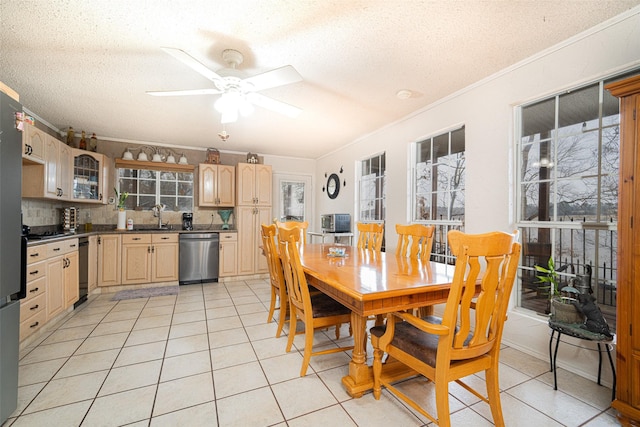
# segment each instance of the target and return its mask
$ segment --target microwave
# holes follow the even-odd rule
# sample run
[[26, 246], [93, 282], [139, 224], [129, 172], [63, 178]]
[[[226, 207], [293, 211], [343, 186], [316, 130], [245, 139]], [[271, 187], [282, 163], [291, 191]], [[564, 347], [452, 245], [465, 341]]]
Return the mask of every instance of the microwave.
[[323, 232], [330, 232], [334, 233], [349, 232], [351, 231], [351, 218], [350, 214], [322, 214], [321, 217], [321, 227]]

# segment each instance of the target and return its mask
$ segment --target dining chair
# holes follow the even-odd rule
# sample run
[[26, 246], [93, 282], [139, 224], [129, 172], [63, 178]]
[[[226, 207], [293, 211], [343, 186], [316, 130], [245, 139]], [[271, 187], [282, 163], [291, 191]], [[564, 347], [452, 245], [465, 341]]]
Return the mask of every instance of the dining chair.
[[377, 251], [381, 251], [382, 243], [384, 232], [384, 223], [366, 223], [358, 222], [357, 225], [358, 234], [357, 247], [361, 249], [367, 249]]
[[[276, 337], [280, 337], [285, 321], [288, 309], [288, 300], [281, 259], [278, 253], [277, 244], [277, 228], [275, 224], [269, 225], [261, 224], [261, 234], [264, 253], [267, 259], [271, 289], [271, 297], [270, 306], [268, 314], [267, 323], [272, 321], [275, 310], [279, 310], [279, 316]], [[276, 300], [279, 300], [279, 307], [276, 307]]]
[[[511, 234], [500, 232], [473, 235], [454, 230], [447, 234], [452, 253], [457, 257], [451, 286], [442, 317], [428, 316], [421, 319], [407, 312], [388, 313], [386, 325], [370, 328], [374, 354], [373, 370], [374, 378], [373, 396], [380, 400], [382, 385], [437, 425], [450, 427], [450, 419], [448, 386], [450, 381], [454, 381], [476, 396], [489, 404], [495, 426], [504, 426], [498, 378], [500, 345], [510, 295], [517, 272], [520, 250], [520, 245]], [[383, 378], [382, 358], [384, 353], [434, 382], [437, 413], [435, 417]], [[460, 379], [483, 370], [485, 375], [487, 398]]]
[[293, 227], [297, 227], [300, 229], [302, 240], [303, 245], [307, 243], [307, 230], [309, 225], [307, 221], [283, 221], [275, 220], [276, 226], [284, 226], [288, 228]]
[[415, 224], [408, 225], [396, 224], [396, 229], [398, 236], [398, 241], [396, 249], [396, 255], [406, 257], [417, 258], [424, 262], [429, 261], [434, 237], [435, 226], [431, 225]]
[[353, 349], [353, 346], [345, 347], [335, 347], [313, 352], [313, 341], [315, 330], [319, 328], [325, 328], [336, 325], [336, 338], [339, 338], [339, 326], [343, 323], [350, 323], [351, 311], [327, 295], [322, 293], [310, 294], [306, 277], [300, 259], [300, 253], [298, 249], [298, 241], [301, 237], [300, 230], [296, 227], [287, 227], [282, 225], [278, 227], [279, 252], [283, 262], [285, 280], [288, 292], [290, 315], [289, 332], [286, 352], [290, 352], [296, 332], [298, 319], [304, 323], [305, 341], [303, 359], [300, 376], [305, 376], [311, 357], [319, 355], [329, 354]]

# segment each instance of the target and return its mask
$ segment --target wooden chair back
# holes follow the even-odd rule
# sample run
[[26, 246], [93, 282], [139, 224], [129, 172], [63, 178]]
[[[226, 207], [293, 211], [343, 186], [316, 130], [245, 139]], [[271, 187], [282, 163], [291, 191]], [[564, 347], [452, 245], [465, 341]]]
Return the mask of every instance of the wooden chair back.
[[358, 222], [357, 225], [358, 234], [357, 247], [361, 249], [367, 249], [377, 251], [381, 251], [384, 232], [384, 225], [381, 223], [366, 223]]
[[[498, 232], [475, 235], [465, 234], [459, 231], [449, 231], [448, 238], [452, 253], [456, 256], [454, 275], [442, 318], [431, 316], [419, 318], [408, 312], [389, 313], [386, 326], [377, 326], [371, 329], [372, 343], [374, 347], [374, 397], [380, 399], [382, 383], [401, 399], [440, 426], [450, 426], [448, 383], [455, 380], [466, 389], [489, 404], [495, 425], [504, 426], [499, 392], [498, 373], [500, 344], [510, 295], [515, 281], [521, 248], [513, 234]], [[430, 414], [407, 395], [399, 391], [382, 377], [382, 356], [385, 352], [395, 359], [407, 365], [435, 383], [437, 418]], [[463, 382], [461, 378], [484, 371], [488, 398]]]
[[[278, 251], [276, 238], [277, 234], [277, 228], [275, 224], [267, 225], [261, 224], [261, 234], [263, 251], [267, 260], [271, 290], [271, 299], [267, 322], [272, 321], [275, 310], [280, 309], [278, 327], [275, 337], [279, 337], [282, 331], [287, 313], [288, 301], [287, 292], [282, 263]], [[276, 300], [279, 300], [280, 307], [276, 308]]]
[[296, 227], [300, 229], [301, 237], [299, 241], [303, 245], [307, 243], [307, 230], [309, 225], [307, 221], [287, 221], [283, 222], [276, 219], [275, 223], [277, 227], [283, 226], [287, 228]]
[[398, 241], [396, 249], [396, 255], [404, 257], [417, 258], [424, 262], [429, 261], [434, 238], [435, 226], [429, 226], [421, 224], [404, 225], [396, 224], [396, 229], [398, 236]]

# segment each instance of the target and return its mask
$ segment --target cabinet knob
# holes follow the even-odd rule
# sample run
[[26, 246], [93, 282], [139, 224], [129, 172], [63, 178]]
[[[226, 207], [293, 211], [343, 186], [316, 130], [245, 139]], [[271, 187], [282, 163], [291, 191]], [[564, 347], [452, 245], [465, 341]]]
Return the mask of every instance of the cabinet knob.
[[34, 324], [30, 325], [30, 328], [33, 328], [38, 326], [39, 324], [39, 323], [37, 320]]

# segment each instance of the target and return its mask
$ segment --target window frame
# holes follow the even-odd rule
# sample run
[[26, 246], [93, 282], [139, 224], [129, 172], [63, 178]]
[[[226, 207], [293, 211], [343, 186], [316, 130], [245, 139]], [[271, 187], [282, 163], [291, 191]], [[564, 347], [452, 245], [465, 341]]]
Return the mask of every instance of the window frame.
[[[149, 169], [145, 168], [125, 167], [121, 166], [116, 168], [116, 189], [120, 194], [122, 179], [132, 180], [136, 182], [137, 193], [130, 192], [130, 195], [125, 202], [126, 209], [149, 211], [155, 206], [161, 204], [169, 198], [173, 198], [175, 202], [175, 207], [170, 209], [177, 212], [192, 212], [195, 205], [195, 196], [194, 192], [195, 178], [195, 174], [193, 170], [164, 170], [159, 168]], [[155, 178], [146, 180], [155, 182], [155, 194], [153, 194], [155, 198], [153, 206], [140, 205], [140, 197], [151, 197], [152, 194], [139, 193], [140, 186], [139, 185], [140, 181], [145, 178], [139, 176], [142, 171], [154, 172]], [[162, 182], [172, 182], [176, 187], [175, 194], [162, 194]], [[190, 195], [179, 195], [179, 186], [186, 183], [191, 185]], [[191, 199], [190, 206], [187, 210], [180, 209], [179, 199]], [[163, 173], [170, 173], [175, 174], [175, 179], [169, 180], [162, 177]], [[190, 175], [191, 180], [178, 179], [183, 175]], [[123, 171], [130, 171], [131, 176], [123, 176]]]

